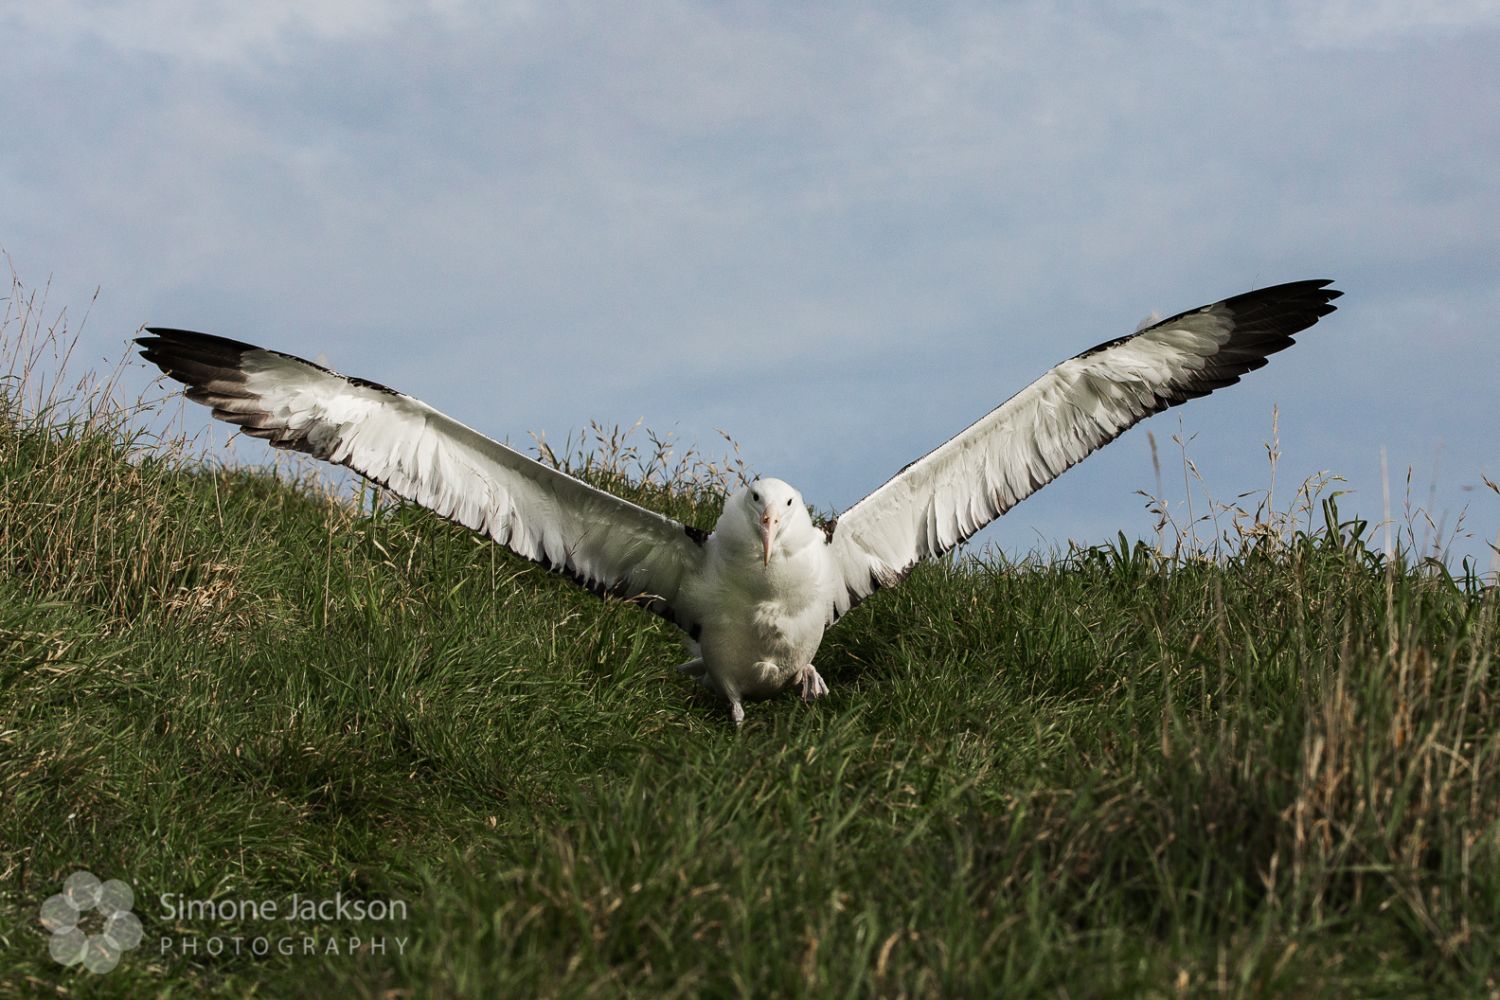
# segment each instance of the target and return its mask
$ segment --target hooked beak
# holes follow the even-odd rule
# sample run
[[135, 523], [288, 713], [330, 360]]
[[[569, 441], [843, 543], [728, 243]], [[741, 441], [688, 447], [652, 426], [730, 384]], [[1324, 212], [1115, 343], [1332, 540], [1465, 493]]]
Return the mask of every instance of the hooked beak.
[[763, 544], [763, 565], [768, 566], [772, 548], [780, 521], [772, 507], [767, 506], [760, 519], [760, 528]]

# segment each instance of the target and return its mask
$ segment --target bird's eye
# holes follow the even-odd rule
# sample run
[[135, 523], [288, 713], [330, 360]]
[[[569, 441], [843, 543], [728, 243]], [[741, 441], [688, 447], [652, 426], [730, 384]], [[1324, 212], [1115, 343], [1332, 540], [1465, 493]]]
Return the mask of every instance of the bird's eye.
[[792, 499], [790, 498], [789, 497], [786, 503], [787, 507], [792, 505]]
[[760, 502], [760, 497], [758, 493], [753, 491], [752, 494], [752, 501], [756, 502]]

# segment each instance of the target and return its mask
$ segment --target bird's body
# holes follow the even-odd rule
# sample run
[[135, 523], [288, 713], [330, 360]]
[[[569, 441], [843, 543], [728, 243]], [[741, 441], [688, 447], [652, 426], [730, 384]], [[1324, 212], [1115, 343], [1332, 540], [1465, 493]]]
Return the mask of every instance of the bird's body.
[[[811, 663], [830, 621], [839, 581], [826, 536], [814, 526], [800, 495], [781, 480], [763, 479], [731, 496], [714, 531], [705, 541], [702, 571], [685, 584], [681, 601], [702, 624], [698, 635], [686, 641], [694, 658], [682, 666], [685, 672], [702, 677], [706, 685], [724, 697], [738, 720], [742, 699], [770, 697], [794, 681], [804, 681], [804, 695], [811, 699], [826, 690]], [[780, 512], [779, 524], [768, 548], [760, 530], [753, 530], [769, 512]]]
[[1067, 359], [956, 436], [905, 468], [830, 524], [815, 527], [800, 493], [779, 479], [759, 479], [730, 497], [710, 534], [644, 509], [520, 454], [404, 394], [367, 380], [347, 377], [297, 357], [206, 334], [154, 327], [140, 341], [145, 357], [188, 386], [187, 395], [251, 435], [348, 467], [401, 496], [486, 535], [518, 555], [569, 576], [598, 595], [628, 599], [682, 628], [691, 659], [680, 668], [725, 698], [737, 724], [743, 720], [742, 700], [770, 696], [794, 684], [809, 701], [828, 690], [812, 662], [828, 626], [874, 592], [899, 582], [919, 560], [944, 554], [1139, 420], [1237, 381], [1334, 308], [1328, 281], [1301, 281], [1254, 291], [1170, 317]]

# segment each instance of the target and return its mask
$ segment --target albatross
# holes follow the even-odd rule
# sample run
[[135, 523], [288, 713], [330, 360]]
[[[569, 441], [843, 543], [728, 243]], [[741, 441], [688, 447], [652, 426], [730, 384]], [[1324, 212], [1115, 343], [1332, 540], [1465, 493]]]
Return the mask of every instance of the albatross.
[[381, 487], [488, 537], [525, 559], [566, 575], [599, 596], [629, 600], [681, 628], [690, 660], [678, 667], [724, 699], [737, 726], [744, 721], [743, 701], [768, 697], [794, 685], [808, 702], [829, 690], [812, 661], [828, 628], [875, 591], [898, 584], [919, 561], [942, 556], [1087, 456], [1150, 415], [1239, 381], [1336, 307], [1330, 280], [1303, 280], [1255, 290], [1150, 323], [1062, 362], [949, 440], [910, 464], [828, 524], [815, 525], [801, 493], [783, 480], [761, 477], [730, 496], [711, 532], [681, 523], [610, 494], [499, 443], [406, 394], [365, 379], [346, 376], [301, 358], [210, 334], [150, 326], [138, 340], [144, 357], [186, 387], [185, 395], [250, 435], [351, 469]]

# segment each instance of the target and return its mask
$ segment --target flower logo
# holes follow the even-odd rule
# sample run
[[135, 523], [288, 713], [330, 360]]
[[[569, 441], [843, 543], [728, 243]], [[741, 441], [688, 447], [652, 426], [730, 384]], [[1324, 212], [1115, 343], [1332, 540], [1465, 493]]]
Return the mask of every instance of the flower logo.
[[[51, 934], [49, 952], [54, 959], [65, 966], [81, 964], [92, 973], [103, 974], [115, 968], [124, 952], [139, 947], [144, 932], [140, 921], [132, 911], [134, 896], [132, 888], [125, 882], [115, 879], [103, 882], [89, 871], [76, 871], [65, 880], [63, 892], [47, 899], [40, 908], [40, 922]], [[79, 923], [89, 911], [97, 911], [102, 919], [102, 927], [97, 933], [88, 933]]]

